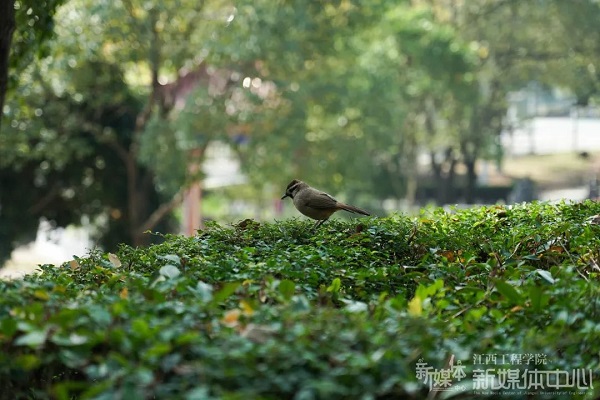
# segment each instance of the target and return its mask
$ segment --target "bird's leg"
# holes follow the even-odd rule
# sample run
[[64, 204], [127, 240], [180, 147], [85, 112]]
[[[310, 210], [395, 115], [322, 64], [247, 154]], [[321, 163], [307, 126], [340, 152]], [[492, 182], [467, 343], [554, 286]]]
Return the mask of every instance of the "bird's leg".
[[322, 219], [324, 220], [318, 220], [313, 227], [313, 230], [315, 230], [324, 223], [327, 219]]

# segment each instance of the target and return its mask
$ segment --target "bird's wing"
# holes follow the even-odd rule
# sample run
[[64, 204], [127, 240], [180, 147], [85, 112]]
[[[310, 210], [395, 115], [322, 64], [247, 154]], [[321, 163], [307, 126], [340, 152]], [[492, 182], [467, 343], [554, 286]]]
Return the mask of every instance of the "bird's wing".
[[337, 200], [328, 194], [323, 192], [315, 193], [315, 195], [310, 197], [310, 198], [306, 203], [306, 205], [312, 208], [319, 209], [330, 209], [336, 207]]

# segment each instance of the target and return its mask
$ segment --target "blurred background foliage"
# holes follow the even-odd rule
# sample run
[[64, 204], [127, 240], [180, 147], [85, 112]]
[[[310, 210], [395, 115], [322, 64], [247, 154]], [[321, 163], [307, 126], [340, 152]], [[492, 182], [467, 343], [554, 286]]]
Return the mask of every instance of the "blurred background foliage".
[[[0, 130], [0, 260], [8, 256], [15, 245], [33, 239], [41, 216], [59, 225], [92, 223], [99, 243], [110, 249], [120, 242], [143, 245], [153, 238], [145, 230], [176, 231], [173, 215], [188, 184], [203, 177], [202, 172], [190, 172], [190, 165], [202, 162], [210, 143], [224, 143], [232, 148], [248, 183], [221, 191], [220, 196], [257, 203], [258, 209], [269, 209], [291, 178], [300, 178], [342, 197], [378, 209], [382, 199], [405, 199], [412, 204], [425, 183], [417, 167], [419, 157], [428, 156], [430, 197], [440, 205], [452, 200], [458, 190], [466, 203], [475, 201], [478, 159], [500, 160], [499, 135], [506, 126], [507, 94], [533, 82], [570, 91], [582, 106], [598, 100], [600, 1], [567, 2], [562, 0], [344, 0], [327, 2], [304, 0], [180, 0], [167, 2], [151, 0], [17, 0], [15, 5], [8, 85]], [[459, 165], [463, 167], [462, 180], [457, 179]]]

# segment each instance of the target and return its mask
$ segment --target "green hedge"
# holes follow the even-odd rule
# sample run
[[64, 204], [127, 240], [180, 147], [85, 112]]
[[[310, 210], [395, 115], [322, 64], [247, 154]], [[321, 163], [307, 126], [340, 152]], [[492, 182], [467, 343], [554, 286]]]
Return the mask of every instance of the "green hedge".
[[[122, 247], [116, 255], [95, 252], [60, 266], [42, 265], [41, 273], [13, 281], [0, 281], [0, 394], [3, 398], [186, 399], [318, 399], [351, 398], [374, 399], [427, 398], [430, 388], [416, 377], [417, 362], [441, 369], [460, 359], [467, 375], [454, 389], [454, 398], [498, 397], [498, 393], [477, 392], [475, 356], [539, 355], [547, 364], [515, 364], [511, 368], [555, 370], [591, 369], [594, 389], [574, 393], [533, 390], [536, 398], [594, 398], [600, 394], [600, 226], [589, 219], [600, 212], [600, 203], [588, 202], [571, 204], [532, 204], [509, 207], [487, 207], [447, 213], [440, 209], [413, 219], [400, 217], [362, 219], [347, 223], [331, 221], [315, 232], [308, 221], [294, 220], [265, 225], [247, 221], [236, 226], [211, 226], [194, 238], [167, 236], [164, 243], [147, 248]], [[507, 398], [526, 398], [526, 392], [504, 393]], [[487, 364], [483, 368], [507, 368]]]

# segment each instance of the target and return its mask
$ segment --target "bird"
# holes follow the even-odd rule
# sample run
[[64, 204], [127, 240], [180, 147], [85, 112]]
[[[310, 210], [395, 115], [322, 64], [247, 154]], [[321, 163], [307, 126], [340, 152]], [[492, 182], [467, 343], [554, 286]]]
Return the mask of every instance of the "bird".
[[340, 202], [330, 195], [314, 188], [302, 181], [295, 179], [288, 184], [284, 195], [281, 199], [288, 197], [292, 198], [294, 205], [299, 212], [317, 221], [312, 229], [315, 229], [328, 220], [333, 213], [339, 210], [344, 210], [352, 213], [356, 213], [369, 216], [370, 213], [357, 207]]

